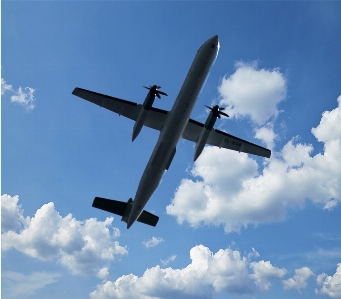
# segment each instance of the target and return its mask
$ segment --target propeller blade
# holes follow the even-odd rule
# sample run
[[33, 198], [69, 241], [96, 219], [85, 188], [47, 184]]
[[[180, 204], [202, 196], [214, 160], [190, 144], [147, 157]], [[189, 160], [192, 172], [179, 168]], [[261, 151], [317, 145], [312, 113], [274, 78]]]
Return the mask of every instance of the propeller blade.
[[154, 86], [149, 85], [149, 87], [143, 86], [145, 88], [154, 93], [156, 97], [157, 96], [160, 100], [161, 98], [160, 94], [161, 95], [167, 96], [169, 95], [164, 92], [157, 89], [161, 88], [161, 86], [153, 85]]
[[217, 114], [215, 115], [219, 118], [221, 118], [220, 114], [221, 115], [228, 117], [229, 117], [229, 115], [221, 111], [225, 109], [226, 108], [222, 107], [221, 108], [217, 105], [213, 106], [215, 107], [210, 107], [206, 105], [204, 105], [204, 106], [212, 111], [215, 111], [213, 112]]
[[229, 115], [223, 112], [220, 112], [218, 113], [227, 117], [229, 117]]
[[157, 92], [162, 95], [168, 96], [166, 93], [158, 90]]

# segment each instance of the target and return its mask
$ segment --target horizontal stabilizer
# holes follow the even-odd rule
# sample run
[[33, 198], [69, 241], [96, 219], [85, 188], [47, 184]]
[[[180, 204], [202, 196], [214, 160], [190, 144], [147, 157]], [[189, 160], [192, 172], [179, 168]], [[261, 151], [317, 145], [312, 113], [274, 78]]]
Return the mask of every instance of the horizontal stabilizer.
[[92, 207], [93, 207], [112, 213], [122, 216], [123, 216], [124, 213], [127, 205], [127, 203], [119, 201], [102, 198], [96, 197], [93, 202]]
[[[113, 200], [97, 197], [96, 197], [93, 202], [92, 207], [93, 207], [121, 216], [130, 216], [128, 215], [124, 215], [128, 207], [128, 210], [130, 214], [131, 206], [132, 202], [128, 201], [129, 202], [124, 202]], [[148, 212], [144, 210], [143, 210], [139, 217], [138, 217], [137, 221], [145, 224], [150, 225], [155, 227], [158, 222], [159, 218], [159, 217]], [[125, 217], [121, 219], [126, 222], [126, 220], [129, 217]]]
[[145, 224], [150, 225], [155, 227], [157, 225], [159, 218], [159, 217], [144, 210], [143, 211], [137, 219], [137, 221]]

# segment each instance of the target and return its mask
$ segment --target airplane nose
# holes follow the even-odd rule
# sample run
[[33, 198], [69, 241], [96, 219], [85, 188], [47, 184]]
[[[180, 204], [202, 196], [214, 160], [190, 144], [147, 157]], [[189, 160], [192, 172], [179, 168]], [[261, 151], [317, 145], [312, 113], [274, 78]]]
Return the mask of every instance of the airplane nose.
[[218, 45], [219, 41], [218, 35], [216, 35], [211, 38], [212, 39], [212, 43], [215, 43], [213, 44]]
[[207, 44], [215, 45], [215, 46], [219, 48], [219, 40], [218, 35], [216, 35], [212, 37], [208, 40], [207, 39]]
[[218, 35], [214, 35], [216, 36], [212, 36], [208, 41], [208, 42], [216, 45], [217, 47], [219, 43], [219, 40]]

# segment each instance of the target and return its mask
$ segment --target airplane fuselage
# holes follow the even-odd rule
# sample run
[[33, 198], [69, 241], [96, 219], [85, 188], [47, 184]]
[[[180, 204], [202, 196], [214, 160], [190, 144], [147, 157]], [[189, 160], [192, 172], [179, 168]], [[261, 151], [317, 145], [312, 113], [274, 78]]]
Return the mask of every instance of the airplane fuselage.
[[169, 168], [176, 151], [176, 146], [184, 131], [200, 92], [205, 82], [211, 67], [218, 53], [219, 45], [218, 36], [216, 35], [205, 42], [199, 49], [189, 70], [171, 111], [168, 113], [166, 122], [160, 133], [158, 140], [141, 178], [134, 200], [133, 205], [127, 223], [128, 229], [139, 216], [148, 201], [158, 186], [165, 170]]

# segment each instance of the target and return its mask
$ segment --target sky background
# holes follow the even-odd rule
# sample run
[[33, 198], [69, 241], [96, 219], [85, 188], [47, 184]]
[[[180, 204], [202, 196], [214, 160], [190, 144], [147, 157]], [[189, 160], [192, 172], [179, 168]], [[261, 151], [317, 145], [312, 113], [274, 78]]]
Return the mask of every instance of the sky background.
[[[2, 298], [328, 298], [341, 298], [341, 66], [341, 2], [104, 2], [1, 1], [1, 99], [2, 166], [1, 189], [2, 220], [1, 267]], [[203, 105], [225, 105], [230, 118], [217, 121], [216, 127], [231, 134], [272, 149], [272, 158], [266, 159], [227, 150], [208, 147], [193, 164], [194, 144], [180, 139], [174, 160], [145, 209], [159, 216], [160, 220], [155, 229], [137, 222], [128, 230], [119, 217], [90, 207], [95, 196], [125, 201], [134, 196], [141, 176], [158, 137], [158, 132], [144, 127], [135, 141], [131, 142], [133, 122], [72, 95], [74, 87], [81, 87], [142, 104], [148, 91], [141, 86], [158, 84], [169, 96], [153, 102], [155, 107], [170, 110], [197, 50], [203, 42], [215, 34], [219, 35], [220, 51], [191, 116], [195, 120], [205, 122], [209, 112]]]

